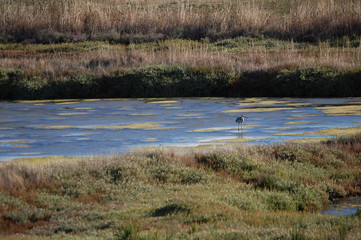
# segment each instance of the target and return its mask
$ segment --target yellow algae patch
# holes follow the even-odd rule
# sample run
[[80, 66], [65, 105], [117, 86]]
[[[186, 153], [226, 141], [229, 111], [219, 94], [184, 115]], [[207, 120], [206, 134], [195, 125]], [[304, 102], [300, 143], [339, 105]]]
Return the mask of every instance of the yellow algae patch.
[[223, 139], [216, 140], [202, 141], [205, 143], [240, 143], [252, 141], [257, 140], [261, 140], [259, 139], [251, 139], [239, 137], [239, 138]]
[[159, 129], [164, 125], [160, 124], [151, 122], [144, 122], [142, 123], [133, 123], [125, 125], [110, 125], [100, 126], [86, 127], [82, 127], [80, 128], [87, 129], [135, 129], [152, 130]]
[[29, 141], [25, 140], [12, 140], [8, 141], [0, 141], [0, 145], [3, 144], [20, 144], [29, 143]]
[[24, 100], [14, 101], [17, 103], [31, 103], [35, 104], [48, 103], [53, 103], [70, 102], [77, 102], [78, 104], [79, 100], [77, 99], [50, 99], [48, 100]]
[[276, 100], [260, 98], [246, 98], [246, 99], [239, 101], [238, 106], [256, 105], [269, 105], [284, 104], [288, 104], [291, 102], [284, 100]]
[[361, 126], [357, 126], [359, 127], [345, 128], [334, 128], [324, 129], [320, 129], [316, 131], [310, 132], [306, 132], [306, 134], [310, 134], [325, 135], [348, 135], [356, 133], [361, 131]]
[[293, 121], [285, 123], [287, 125], [297, 125], [308, 124], [312, 124], [312, 122], [291, 122]]
[[87, 102], [98, 101], [121, 101], [130, 100], [126, 98], [99, 98], [97, 99], [83, 99], [81, 100]]
[[22, 145], [12, 145], [11, 148], [28, 148], [31, 146], [24, 144], [20, 144]]
[[198, 116], [201, 114], [180, 114], [175, 116], [184, 117], [189, 117]]
[[217, 100], [224, 99], [226, 98], [220, 97], [199, 97], [199, 99], [212, 100]]
[[303, 117], [310, 117], [319, 116], [316, 114], [300, 114], [296, 115], [292, 115], [292, 117], [302, 118]]
[[232, 128], [207, 128], [205, 129], [197, 129], [192, 131], [195, 132], [215, 132], [219, 131], [228, 130]]
[[143, 141], [147, 142], [156, 142], [159, 140], [156, 138], [148, 138]]
[[158, 106], [174, 106], [174, 104], [161, 104]]
[[305, 134], [303, 133], [276, 133], [273, 135], [278, 136], [300, 136]]
[[325, 114], [333, 116], [352, 115], [354, 115], [361, 116], [361, 105], [353, 105], [349, 106], [337, 106], [321, 107], [317, 107], [314, 109], [322, 110]]
[[60, 125], [58, 126], [42, 126], [41, 129], [63, 129], [76, 128], [73, 126], [68, 126]]
[[127, 111], [134, 110], [132, 108], [128, 107], [121, 107], [123, 108], [118, 108], [118, 110], [123, 110]]
[[274, 111], [287, 110], [293, 109], [295, 108], [287, 107], [271, 107], [269, 108], [247, 108], [235, 109], [222, 111], [219, 113], [236, 113], [253, 112], [270, 112]]
[[294, 110], [296, 111], [291, 111], [294, 113], [302, 113], [306, 111]]
[[90, 113], [84, 112], [75, 112], [73, 113], [60, 113], [57, 115], [63, 116], [78, 115], [85, 115]]
[[161, 104], [168, 103], [166, 104], [171, 103], [177, 103], [180, 101], [172, 100], [162, 100], [158, 101], [151, 101], [147, 103], [154, 103], [158, 104], [159, 103]]
[[43, 154], [38, 152], [36, 153], [26, 153], [20, 154], [24, 156], [38, 155]]
[[164, 107], [167, 109], [182, 109], [184, 107]]
[[54, 104], [60, 105], [61, 104], [65, 104], [63, 105], [68, 104], [76, 104], [81, 102], [77, 101], [74, 101], [72, 102], [57, 102]]
[[293, 106], [299, 106], [310, 105], [313, 103], [306, 103], [308, 102], [304, 103], [294, 103], [290, 102], [292, 103], [286, 103], [286, 105]]
[[76, 107], [72, 109], [81, 110], [90, 110], [93, 108], [89, 107]]
[[134, 113], [136, 114], [132, 114], [130, 115], [137, 116], [147, 116], [158, 115], [155, 113]]

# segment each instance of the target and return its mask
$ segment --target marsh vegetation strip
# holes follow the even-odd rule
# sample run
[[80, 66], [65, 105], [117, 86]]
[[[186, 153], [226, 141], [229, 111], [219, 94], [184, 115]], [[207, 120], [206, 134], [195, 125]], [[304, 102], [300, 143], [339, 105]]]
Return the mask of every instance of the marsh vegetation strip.
[[[360, 128], [359, 114], [360, 100], [356, 98], [334, 99], [309, 99], [281, 98], [277, 99], [261, 98], [176, 98], [166, 99], [127, 99], [59, 100], [4, 102], [0, 102], [0, 160], [6, 160], [26, 156], [30, 153], [36, 153], [40, 156], [58, 155], [79, 156], [97, 155], [112, 152], [122, 152], [141, 147], [177, 146], [179, 147], [205, 145], [212, 143], [217, 144], [233, 143], [238, 144], [268, 144], [286, 141], [310, 141], [357, 132]], [[238, 115], [243, 113], [248, 116], [244, 124], [243, 130], [238, 132], [235, 120]], [[331, 113], [324, 109], [332, 109]]]
[[321, 214], [320, 210], [329, 203], [329, 199], [341, 198], [352, 195], [361, 196], [360, 176], [361, 164], [360, 160], [361, 134], [350, 136], [337, 138], [332, 141], [314, 144], [281, 144], [258, 146], [231, 145], [227, 149], [182, 153], [162, 150], [158, 148], [154, 151], [147, 151], [143, 153], [117, 154], [87, 158], [49, 157], [0, 162], [0, 239], [11, 239], [40, 239], [174, 239], [184, 240], [207, 239], [211, 240], [252, 239], [272, 240], [281, 239], [361, 239], [361, 211], [349, 217]]

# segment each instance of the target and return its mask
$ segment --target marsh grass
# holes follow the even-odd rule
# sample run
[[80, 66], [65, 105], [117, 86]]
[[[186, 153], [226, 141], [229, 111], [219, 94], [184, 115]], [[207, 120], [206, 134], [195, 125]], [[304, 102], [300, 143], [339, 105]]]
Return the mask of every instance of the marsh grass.
[[0, 231], [2, 236], [20, 233], [42, 236], [85, 237], [125, 239], [205, 239], [232, 239], [242, 237], [257, 239], [273, 239], [277, 238], [294, 239], [324, 239], [336, 237], [353, 239], [361, 235], [359, 214], [350, 217], [331, 216], [316, 214], [331, 198], [361, 195], [360, 176], [359, 134], [322, 143], [302, 145], [288, 144], [265, 146], [234, 147], [221, 151], [217, 150], [204, 153], [180, 153], [157, 150], [149, 152], [97, 157], [91, 159], [40, 164], [9, 162], [0, 166]]
[[[331, 0], [283, 1], [235, 1], [231, 0], [219, 1], [200, 0], [194, 1], [132, 1], [106, 0], [101, 1], [85, 0], [42, 1], [1, 1], [0, 6], [0, 68], [0, 99], [90, 98], [99, 97], [236, 96], [348, 97], [361, 95], [359, 82], [361, 63], [360, 39], [361, 19], [361, 2], [351, 0], [335, 1]], [[155, 68], [162, 65], [168, 67], [149, 78], [149, 71], [143, 72], [139, 68]], [[174, 66], [186, 69], [194, 69], [186, 74], [167, 74]], [[184, 87], [174, 87], [172, 80], [182, 81], [187, 79], [191, 75], [191, 83], [184, 83]], [[140, 79], [141, 90], [127, 82], [134, 77]], [[214, 72], [222, 72], [226, 79], [214, 85], [216, 78], [223, 78]], [[130, 73], [123, 78], [113, 78], [126, 71]], [[153, 89], [153, 85], [160, 85], [159, 89]], [[197, 75], [203, 75], [201, 81]]]
[[322, 0], [293, 1], [285, 0], [275, 2], [271, 0], [263, 1], [211, 1], [207, 0], [187, 1], [161, 1], [157, 0], [145, 1], [128, 1], [106, 0], [100, 2], [91, 0], [82, 0], [78, 1], [70, 0], [50, 1], [2, 1], [0, 5], [0, 31], [3, 41], [20, 41], [50, 43], [99, 39], [126, 43], [151, 41], [168, 38], [205, 39], [220, 39], [237, 36], [242, 34], [247, 35], [263, 34], [273, 37], [310, 41], [347, 36], [352, 39], [353, 35], [360, 35], [360, 16], [361, 6], [358, 1], [346, 0], [342, 1]]

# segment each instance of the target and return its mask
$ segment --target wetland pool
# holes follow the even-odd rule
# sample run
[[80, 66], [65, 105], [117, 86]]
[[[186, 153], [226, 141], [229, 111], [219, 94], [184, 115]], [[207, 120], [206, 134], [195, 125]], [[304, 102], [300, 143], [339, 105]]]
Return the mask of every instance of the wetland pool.
[[[335, 136], [354, 133], [361, 130], [361, 98], [217, 98], [169, 98], [165, 99], [96, 99], [76, 100], [78, 99], [33, 101], [0, 102], [0, 162], [17, 158], [52, 156], [58, 155], [67, 156], [85, 156], [121, 153], [144, 147], [152, 147], [156, 148], [166, 146], [180, 147], [231, 144], [273, 144], [287, 141], [302, 142], [315, 141]], [[242, 113], [247, 116], [242, 130], [238, 131], [238, 126], [234, 119]]]

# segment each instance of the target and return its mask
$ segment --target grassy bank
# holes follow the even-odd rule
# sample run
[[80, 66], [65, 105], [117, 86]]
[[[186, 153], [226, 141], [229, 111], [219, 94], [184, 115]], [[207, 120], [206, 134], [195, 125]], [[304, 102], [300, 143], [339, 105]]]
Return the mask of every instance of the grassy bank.
[[290, 97], [352, 97], [361, 96], [361, 69], [345, 70], [339, 70], [327, 68], [314, 68], [274, 70], [265, 72], [261, 71], [246, 72], [237, 74], [228, 72], [221, 69], [205, 67], [159, 66], [146, 67], [121, 70], [106, 76], [97, 76], [85, 74], [66, 76], [53, 80], [38, 76], [28, 77], [26, 73], [20, 70], [0, 70], [0, 98], [13, 100], [20, 99], [46, 99], [115, 97], [119, 98], [130, 97], [192, 97], [211, 96], [234, 97], [259, 96]]
[[11, 239], [18, 233], [40, 238], [53, 237], [65, 238], [148, 239], [360, 239], [361, 219], [359, 214], [351, 217], [329, 216], [311, 213], [321, 209], [330, 199], [361, 194], [360, 164], [361, 134], [317, 144], [304, 145], [240, 146], [221, 151], [215, 151], [204, 153], [188, 153], [180, 154], [164, 151], [101, 157], [85, 160], [59, 162], [43, 159], [43, 164], [33, 164], [32, 160], [5, 163], [0, 166], [0, 236]]

